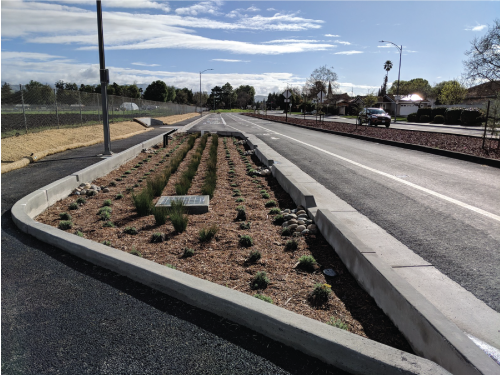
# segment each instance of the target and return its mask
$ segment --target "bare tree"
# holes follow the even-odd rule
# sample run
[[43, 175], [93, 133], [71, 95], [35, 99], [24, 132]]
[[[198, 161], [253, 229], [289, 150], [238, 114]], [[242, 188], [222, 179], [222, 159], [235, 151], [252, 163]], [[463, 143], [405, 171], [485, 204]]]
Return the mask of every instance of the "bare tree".
[[471, 48], [464, 53], [469, 58], [463, 62], [466, 71], [465, 74], [465, 78], [472, 83], [477, 82], [490, 81], [490, 82], [500, 80], [500, 20], [496, 19], [493, 26], [489, 28], [487, 33], [481, 38], [475, 38], [471, 42]]
[[320, 91], [326, 92], [329, 82], [331, 82], [332, 87], [335, 91], [338, 87], [337, 79], [338, 79], [337, 74], [333, 71], [333, 67], [329, 68], [325, 65], [314, 70], [311, 75], [307, 80], [305, 86], [311, 97], [315, 97]]

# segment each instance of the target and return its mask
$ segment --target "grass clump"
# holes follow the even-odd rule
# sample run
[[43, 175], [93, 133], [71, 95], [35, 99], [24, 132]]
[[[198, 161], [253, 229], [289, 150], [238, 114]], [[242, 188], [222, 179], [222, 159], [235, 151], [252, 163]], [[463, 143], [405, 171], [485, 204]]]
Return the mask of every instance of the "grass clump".
[[273, 223], [277, 225], [282, 225], [285, 221], [284, 216], [280, 214], [278, 215], [276, 215], [273, 220]]
[[103, 211], [99, 213], [98, 213], [100, 220], [105, 221], [109, 221], [111, 218], [111, 213], [108, 211]]
[[240, 203], [244, 202], [246, 200], [243, 198], [237, 198], [235, 201], [235, 202]]
[[99, 215], [104, 212], [112, 213], [112, 208], [108, 206], [104, 206], [99, 209], [98, 214]]
[[217, 135], [212, 135], [212, 143], [209, 152], [209, 159], [207, 162], [207, 169], [203, 186], [201, 191], [202, 195], [208, 195], [212, 198], [216, 187], [217, 175], [216, 176], [217, 164], [217, 159], [218, 139], [219, 139]]
[[233, 183], [229, 186], [233, 187], [237, 187], [239, 185], [237, 183]]
[[270, 216], [271, 215], [274, 215], [281, 214], [281, 210], [279, 208], [275, 207], [273, 208], [269, 211]]
[[236, 191], [233, 193], [233, 197], [236, 197], [241, 196], [241, 192], [240, 191]]
[[86, 199], [83, 197], [79, 197], [76, 201], [77, 204], [82, 205], [86, 204]]
[[254, 295], [254, 297], [269, 303], [273, 304], [273, 301], [271, 297], [258, 293]]
[[130, 254], [137, 256], [142, 258], [143, 257], [142, 253], [138, 251], [135, 247], [132, 247], [131, 252], [130, 250]]
[[110, 246], [111, 248], [111, 241], [109, 240], [105, 240], [101, 243], [107, 246]]
[[291, 231], [289, 228], [283, 228], [281, 234], [283, 236], [290, 236], [292, 232]]
[[251, 223], [249, 222], [242, 222], [244, 223], [240, 223], [240, 229], [245, 230], [246, 230], [250, 229], [251, 225]]
[[271, 196], [267, 193], [263, 193], [261, 194], [262, 198], [267, 199], [271, 198], [269, 197]]
[[267, 276], [266, 272], [262, 271], [258, 271], [260, 272], [257, 272], [253, 279], [251, 283], [251, 288], [255, 290], [256, 289], [264, 289], [269, 285], [270, 281], [267, 277]]
[[79, 207], [78, 203], [74, 202], [70, 204], [68, 208], [70, 209], [68, 210], [75, 210], [79, 208]]
[[80, 231], [76, 231], [75, 234], [76, 235], [83, 238], [84, 237], [84, 233]]
[[316, 261], [314, 257], [310, 255], [305, 255], [299, 258], [299, 267], [304, 270], [309, 271], [313, 271], [316, 264]]
[[162, 242], [164, 238], [163, 237], [162, 233], [158, 232], [154, 232], [151, 238], [151, 242], [153, 243], [157, 243]]
[[240, 246], [244, 247], [248, 247], [253, 246], [253, 240], [251, 236], [247, 235], [244, 235], [240, 237], [239, 242]]
[[59, 214], [59, 218], [62, 220], [72, 220], [72, 218], [70, 214], [66, 212], [64, 212]]
[[132, 192], [132, 200], [137, 212], [139, 216], [145, 216], [149, 215], [152, 207], [153, 193], [149, 186], [144, 189], [137, 195]]
[[200, 229], [199, 234], [199, 238], [200, 242], [207, 242], [214, 238], [218, 231], [218, 226], [214, 224], [210, 226]]
[[109, 186], [115, 187], [116, 186], [116, 182], [112, 181], [109, 183]]
[[177, 233], [181, 233], [185, 231], [187, 227], [188, 221], [188, 215], [185, 214], [186, 210], [184, 205], [181, 200], [173, 200], [171, 204], [171, 208], [169, 210], [169, 215], [173, 226]]
[[298, 242], [295, 240], [290, 240], [286, 242], [285, 247], [285, 251], [293, 251], [297, 250], [298, 246]]
[[337, 328], [349, 331], [349, 326], [340, 320], [333, 317], [331, 317], [330, 321], [326, 324], [328, 324]]
[[191, 248], [184, 248], [182, 257], [185, 258], [191, 257], [194, 256], [194, 250]]
[[72, 221], [68, 220], [63, 220], [59, 222], [58, 227], [59, 229], [64, 230], [72, 229], [73, 225]]
[[116, 195], [115, 198], [117, 200], [122, 199], [123, 198], [123, 194], [120, 193]]
[[134, 235], [138, 234], [138, 230], [134, 227], [132, 227], [128, 226], [130, 227], [125, 227], [123, 231], [123, 232], [127, 234]]
[[276, 206], [276, 202], [273, 200], [269, 200], [271, 201], [267, 201], [265, 204], [265, 207], [274, 207]]
[[245, 221], [246, 219], [246, 211], [244, 206], [238, 206], [237, 208], [236, 206], [237, 215], [236, 220], [239, 221]]
[[328, 284], [324, 284], [316, 283], [312, 292], [311, 296], [314, 302], [321, 304], [327, 302], [330, 294], [331, 292], [331, 286]]
[[208, 134], [203, 135], [199, 145], [192, 157], [190, 164], [189, 163], [188, 168], [182, 175], [179, 182], [175, 185], [176, 195], [186, 195], [189, 190], [191, 186], [192, 181], [198, 169], [202, 156], [204, 150], [208, 139]]
[[248, 261], [251, 262], [255, 262], [261, 259], [261, 254], [258, 250], [254, 250], [249, 254]]
[[103, 227], [115, 227], [114, 223], [110, 221], [106, 221], [103, 225]]
[[166, 267], [170, 268], [175, 270], [176, 268], [176, 266], [171, 264], [165, 264]]
[[153, 207], [152, 212], [154, 216], [156, 225], [163, 225], [166, 223], [168, 215], [168, 211], [165, 208], [161, 207]]
[[107, 199], [103, 202], [103, 206], [111, 206], [112, 204], [112, 203], [111, 199]]

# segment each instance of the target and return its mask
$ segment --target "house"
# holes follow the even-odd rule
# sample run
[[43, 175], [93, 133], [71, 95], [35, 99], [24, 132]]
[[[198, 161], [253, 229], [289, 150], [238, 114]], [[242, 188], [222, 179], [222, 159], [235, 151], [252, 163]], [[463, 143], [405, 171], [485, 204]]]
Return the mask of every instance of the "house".
[[494, 100], [500, 92], [500, 81], [493, 81], [491, 82], [486, 82], [482, 84], [474, 86], [468, 89], [466, 96], [463, 102], [464, 105], [474, 105], [480, 107], [486, 104], [488, 100]]

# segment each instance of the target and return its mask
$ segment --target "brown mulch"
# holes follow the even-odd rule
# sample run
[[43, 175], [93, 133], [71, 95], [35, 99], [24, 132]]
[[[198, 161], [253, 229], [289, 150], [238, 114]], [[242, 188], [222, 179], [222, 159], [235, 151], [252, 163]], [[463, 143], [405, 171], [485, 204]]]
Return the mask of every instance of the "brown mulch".
[[[161, 264], [171, 264], [181, 271], [253, 296], [258, 292], [272, 298], [274, 304], [305, 316], [327, 323], [332, 318], [340, 320], [347, 325], [350, 332], [411, 353], [411, 347], [390, 320], [377, 306], [372, 298], [360, 287], [332, 248], [320, 234], [297, 237], [299, 245], [297, 251], [284, 251], [285, 244], [290, 238], [281, 236], [281, 227], [272, 224], [273, 217], [264, 204], [269, 200], [275, 200], [281, 209], [295, 208], [294, 203], [273, 177], [251, 177], [247, 175], [245, 165], [236, 149], [244, 149], [242, 145], [235, 145], [232, 138], [225, 138], [234, 164], [231, 168], [225, 158], [224, 137], [219, 137], [216, 190], [210, 202], [210, 212], [200, 215], [190, 215], [187, 230], [178, 235], [170, 222], [158, 227], [153, 216], [140, 217], [136, 214], [129, 190], [137, 183], [136, 192], [145, 186], [144, 173], [154, 169], [149, 176], [159, 173], [170, 161], [157, 165], [164, 155], [189, 136], [182, 135], [175, 138], [168, 146], [152, 156], [148, 162], [133, 170], [134, 165], [148, 157], [144, 153], [106, 176], [93, 181], [97, 186], [109, 186], [111, 182], [116, 182], [110, 192], [87, 198], [87, 203], [76, 210], [68, 211], [69, 204], [76, 201], [77, 196], [71, 196], [56, 203], [38, 217], [38, 221], [54, 226], [58, 225], [60, 212], [71, 213], [74, 226], [69, 232], [81, 231], [86, 238], [99, 242], [110, 241], [112, 247], [128, 252], [135, 248], [145, 258]], [[208, 155], [213, 138], [209, 137], [197, 174], [188, 194], [200, 194], [207, 167]], [[310, 295], [316, 283], [327, 283], [331, 285], [332, 292], [327, 303], [318, 307], [310, 303]], [[105, 228], [96, 213], [107, 198], [113, 201], [111, 219], [116, 228]], [[300, 270], [295, 266], [302, 255], [313, 255], [321, 267], [311, 273]], [[258, 271], [265, 271], [271, 282], [265, 290], [251, 290], [251, 280]], [[199, 241], [199, 230], [214, 224], [220, 228], [215, 238], [205, 244]], [[240, 229], [240, 222], [235, 221], [238, 205], [245, 205], [250, 229]], [[171, 178], [173, 182], [187, 168], [191, 155], [198, 145], [199, 139]], [[246, 234], [252, 237], [254, 244], [250, 249], [239, 246], [239, 237]], [[251, 250], [259, 250], [263, 257], [253, 264], [247, 260]], [[151, 236], [157, 232], [164, 234], [165, 240], [160, 243], [151, 243]], [[137, 235], [125, 234], [122, 229], [131, 225], [140, 231]], [[321, 271], [326, 268], [333, 268], [338, 274], [334, 277], [327, 277]], [[185, 248], [194, 248], [194, 256], [189, 258], [181, 257]], [[266, 190], [271, 196], [267, 199], [261, 198], [260, 189]], [[253, 166], [258, 166], [260, 162], [254, 157], [248, 157]], [[241, 190], [241, 197], [233, 197], [234, 188]], [[172, 193], [170, 180], [164, 192]], [[123, 199], [114, 199], [120, 191], [124, 195]], [[231, 169], [235, 171], [234, 179], [227, 172]], [[244, 203], [236, 202], [236, 198], [244, 198]], [[232, 187], [230, 183], [238, 183], [237, 187]], [[186, 145], [179, 146], [178, 152]], [[114, 181], [121, 177], [124, 181]], [[125, 176], [125, 171], [132, 172]]]
[[[294, 118], [288, 118], [289, 123], [305, 126], [318, 129], [330, 130], [339, 132], [359, 135], [373, 138], [429, 147], [492, 159], [500, 159], [500, 154], [499, 141], [487, 139], [486, 144], [486, 149], [482, 148], [482, 138], [469, 136], [431, 132], [379, 127], [357, 126], [354, 124], [338, 122], [323, 122], [312, 120], [306, 120]], [[253, 114], [246, 114], [246, 116], [254, 117], [262, 119], [274, 120], [283, 122], [283, 118], [278, 116]]]

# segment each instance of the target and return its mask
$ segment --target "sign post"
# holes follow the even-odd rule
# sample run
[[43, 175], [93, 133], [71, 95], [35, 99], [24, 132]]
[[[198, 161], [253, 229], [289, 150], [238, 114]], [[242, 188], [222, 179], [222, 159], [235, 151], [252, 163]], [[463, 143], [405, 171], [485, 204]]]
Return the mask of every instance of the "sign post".
[[[285, 98], [285, 103], [291, 102], [290, 101], [291, 91], [287, 89], [284, 93], [283, 95], [284, 95], [286, 99]], [[287, 123], [287, 112], [288, 112], [286, 108], [286, 104], [285, 106], [286, 120]], [[290, 110], [291, 108], [291, 103], [290, 105]]]

